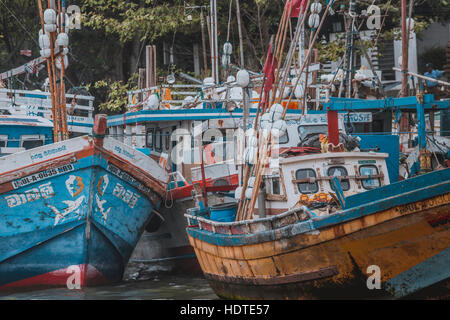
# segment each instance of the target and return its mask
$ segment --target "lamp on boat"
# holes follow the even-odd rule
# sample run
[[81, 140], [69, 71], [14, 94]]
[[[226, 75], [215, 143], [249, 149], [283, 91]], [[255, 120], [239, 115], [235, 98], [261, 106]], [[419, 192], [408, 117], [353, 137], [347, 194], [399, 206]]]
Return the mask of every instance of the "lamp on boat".
[[174, 84], [176, 80], [174, 74], [172, 73], [166, 77], [168, 78], [166, 79], [169, 84]]
[[234, 101], [230, 100], [231, 101], [227, 101], [225, 105], [226, 110], [231, 113], [235, 111], [234, 110], [237, 108], [237, 104]]

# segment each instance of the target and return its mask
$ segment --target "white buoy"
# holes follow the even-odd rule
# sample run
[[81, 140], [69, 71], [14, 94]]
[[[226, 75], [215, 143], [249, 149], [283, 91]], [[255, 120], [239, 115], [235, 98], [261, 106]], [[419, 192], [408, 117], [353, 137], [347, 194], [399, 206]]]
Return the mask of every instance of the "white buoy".
[[224, 44], [223, 49], [223, 53], [226, 55], [230, 56], [232, 53], [232, 44], [228, 41], [227, 40]]
[[253, 188], [252, 187], [248, 187], [246, 191], [245, 192], [245, 196], [247, 199], [251, 199], [253, 191]]
[[266, 130], [270, 130], [272, 125], [271, 113], [264, 113], [261, 117], [261, 125], [260, 123], [261, 129]]
[[282, 113], [283, 115], [284, 110], [283, 106], [280, 104], [274, 104], [270, 109], [271, 120], [274, 122], [280, 120], [282, 117]]
[[236, 77], [236, 81], [238, 85], [242, 88], [247, 88], [250, 82], [250, 77], [249, 73], [245, 70], [241, 70], [237, 73]]
[[414, 28], [415, 22], [413, 18], [407, 18], [406, 20], [406, 24], [407, 28], [409, 25], [409, 29], [412, 31]]
[[[62, 22], [64, 23], [65, 27], [63, 31], [63, 32], [68, 33], [70, 30], [68, 25], [70, 20], [68, 19], [70, 19], [68, 14], [63, 15], [63, 13], [60, 13], [60, 17], [61, 18], [59, 19], [58, 18], [56, 23], [58, 28], [60, 27], [60, 20], [61, 19], [61, 23]], [[63, 21], [63, 17], [65, 17], [64, 21]]]
[[[304, 95], [304, 88], [301, 82], [298, 82], [298, 83], [294, 90], [294, 93], [297, 99], [299, 99], [303, 97]], [[296, 77], [293, 81], [293, 84], [295, 84], [297, 80], [297, 78]]]
[[255, 161], [257, 152], [257, 148], [255, 147], [247, 147], [244, 152], [244, 159], [246, 163], [254, 163]]
[[55, 63], [56, 67], [61, 70], [62, 66], [61, 61], [64, 61], [64, 69], [67, 69], [69, 64], [69, 63], [67, 55], [63, 55], [65, 56], [60, 56], [56, 58]]
[[233, 82], [237, 81], [235, 80], [237, 79], [233, 76], [231, 75], [227, 77], [227, 81], [228, 83]]
[[156, 110], [158, 109], [159, 105], [159, 99], [157, 95], [156, 94], [152, 94], [148, 99], [144, 106], [145, 109]]
[[186, 96], [188, 97], [185, 97], [182, 104], [182, 108], [185, 108], [190, 106], [194, 100], [194, 97], [190, 96]]
[[271, 132], [273, 136], [278, 138], [283, 136], [286, 132], [287, 128], [286, 122], [283, 120], [279, 120], [275, 122], [274, 122], [272, 126]]
[[242, 88], [238, 87], [234, 87], [230, 89], [230, 99], [235, 100], [242, 100], [243, 98], [243, 92]]
[[44, 20], [45, 24], [56, 24], [57, 22], [57, 14], [55, 10], [49, 8], [44, 11]]
[[208, 77], [203, 80], [203, 85], [214, 85], [215, 83], [213, 78], [212, 77]]
[[44, 24], [45, 31], [48, 32], [55, 32], [57, 28], [56, 24]]
[[257, 137], [253, 134], [248, 137], [248, 145], [252, 147], [257, 147], [258, 143], [258, 141]]
[[56, 40], [56, 43], [58, 46], [67, 47], [69, 43], [69, 38], [67, 34], [68, 33], [59, 33]]
[[320, 18], [318, 14], [314, 13], [312, 13], [309, 18], [308, 23], [310, 28], [318, 28], [320, 20]]
[[236, 188], [235, 191], [235, 199], [240, 199], [242, 194], [243, 188], [241, 185], [240, 187]]
[[311, 11], [312, 13], [316, 13], [317, 14], [321, 12], [322, 8], [322, 7], [321, 3], [317, 2], [315, 2], [311, 4]]
[[44, 58], [49, 58], [51, 55], [51, 49], [43, 49], [41, 50], [40, 51], [40, 55]]
[[50, 39], [48, 35], [47, 34], [43, 34], [39, 36], [39, 45], [41, 49], [49, 49], [50, 47]]

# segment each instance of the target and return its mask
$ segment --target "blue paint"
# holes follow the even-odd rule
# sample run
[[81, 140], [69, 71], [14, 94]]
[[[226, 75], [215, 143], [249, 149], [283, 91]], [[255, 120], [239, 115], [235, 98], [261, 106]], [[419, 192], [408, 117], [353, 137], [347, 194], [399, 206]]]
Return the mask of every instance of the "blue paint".
[[[330, 102], [324, 103], [324, 110], [337, 111], [357, 111], [374, 109], [379, 110], [396, 110], [398, 109], [416, 111], [418, 102], [416, 97], [412, 96], [411, 97], [391, 98], [372, 100], [351, 99], [347, 99], [332, 97], [330, 97]], [[424, 101], [423, 108], [426, 109], [432, 110], [450, 109], [450, 101], [434, 101], [434, 95], [430, 94], [426, 94], [424, 97]]]
[[412, 204], [432, 197], [450, 193], [450, 169], [446, 169], [433, 172], [399, 182], [345, 198], [347, 206], [344, 210], [339, 211], [333, 214], [314, 218], [307, 221], [297, 223], [283, 227], [279, 229], [262, 232], [256, 234], [232, 235], [218, 234], [196, 228], [187, 228], [188, 234], [197, 239], [217, 245], [226, 246], [235, 246], [246, 245], [288, 238], [303, 233], [322, 229], [392, 208], [399, 205]]
[[361, 138], [360, 145], [360, 149], [373, 149], [378, 147], [380, 153], [386, 153], [390, 155], [386, 159], [386, 163], [389, 175], [389, 179], [391, 183], [397, 182], [399, 179], [399, 136], [395, 135], [375, 135], [357, 134]]
[[401, 298], [437, 283], [450, 277], [450, 247], [444, 250], [413, 267], [387, 281], [384, 285], [386, 290], [392, 294], [396, 298]]
[[223, 222], [231, 222], [235, 221], [237, 211], [238, 207], [237, 203], [233, 202], [233, 203], [220, 204], [210, 207], [210, 218], [212, 221]]
[[445, 169], [432, 172], [388, 185], [372, 190], [350, 196], [346, 198], [346, 205], [345, 209], [352, 208], [359, 206], [365, 205], [368, 203], [385, 199], [389, 197], [406, 194], [406, 193], [413, 192], [428, 187], [432, 188], [433, 185], [444, 182], [446, 183], [446, 185], [450, 184], [450, 169]]
[[339, 201], [342, 208], [346, 207], [345, 206], [345, 198], [342, 187], [337, 177], [334, 177], [331, 181], [331, 182], [336, 193], [336, 195]]
[[[74, 265], [87, 264], [94, 267], [109, 281], [120, 280], [127, 262], [141, 234], [154, 206], [144, 193], [137, 187], [135, 182], [124, 181], [109, 171], [107, 161], [100, 154], [80, 159], [68, 170], [63, 174], [46, 178], [0, 195], [0, 279], [0, 286], [20, 280], [44, 274]], [[63, 213], [70, 207], [74, 209], [59, 219], [57, 215]]]

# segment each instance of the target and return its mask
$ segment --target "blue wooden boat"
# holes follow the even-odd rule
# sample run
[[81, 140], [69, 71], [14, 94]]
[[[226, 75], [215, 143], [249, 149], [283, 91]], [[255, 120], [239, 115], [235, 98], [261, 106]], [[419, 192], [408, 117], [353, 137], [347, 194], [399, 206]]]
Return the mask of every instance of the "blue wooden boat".
[[159, 206], [167, 186], [168, 176], [164, 169], [146, 155], [113, 139], [104, 136], [106, 128], [106, 115], [97, 115], [93, 136], [84, 136], [0, 157], [0, 290], [54, 286], [66, 286], [76, 288], [121, 280], [124, 269], [152, 211]]

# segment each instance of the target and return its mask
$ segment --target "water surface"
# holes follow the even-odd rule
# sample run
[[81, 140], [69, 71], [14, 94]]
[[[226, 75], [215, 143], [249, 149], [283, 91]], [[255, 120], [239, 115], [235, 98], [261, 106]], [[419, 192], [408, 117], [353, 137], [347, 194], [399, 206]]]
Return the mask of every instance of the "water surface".
[[205, 279], [200, 277], [162, 275], [153, 277], [152, 279], [136, 281], [126, 281], [114, 285], [92, 288], [87, 288], [80, 290], [71, 290], [64, 288], [59, 288], [9, 294], [0, 294], [0, 300], [98, 300], [151, 300], [155, 299], [176, 300], [218, 299]]

